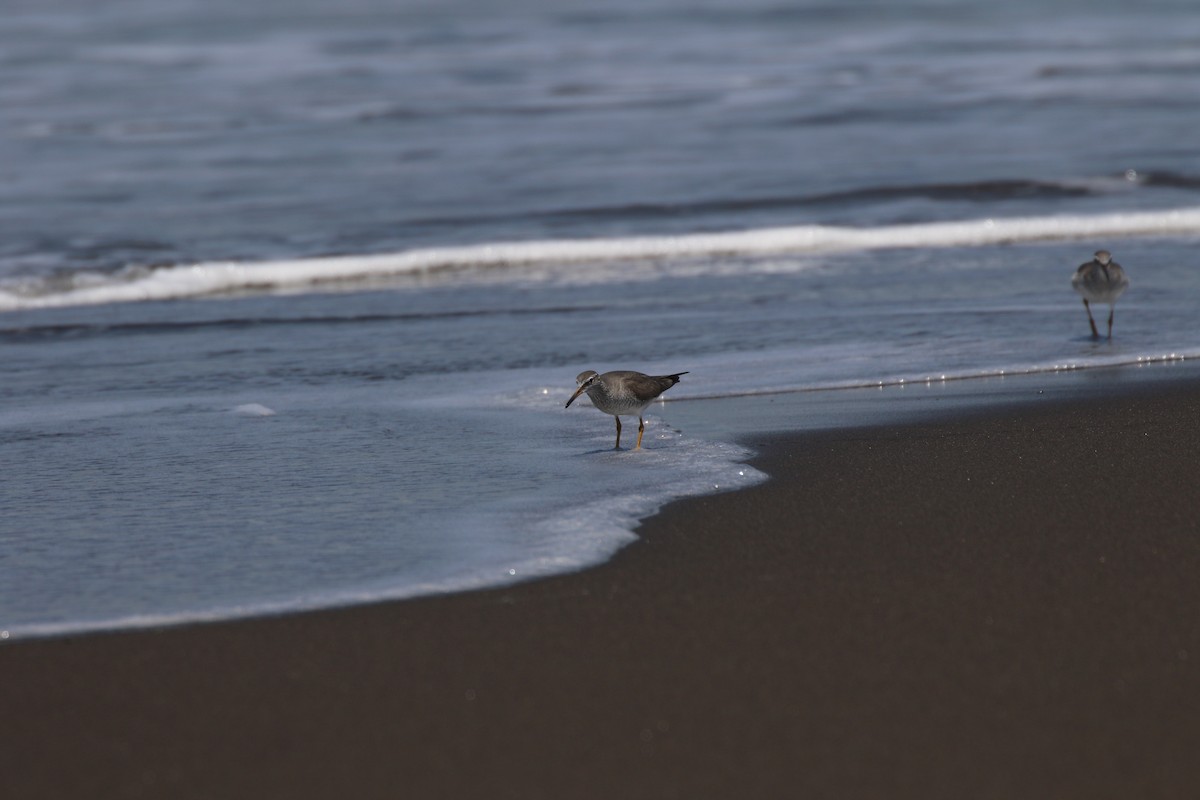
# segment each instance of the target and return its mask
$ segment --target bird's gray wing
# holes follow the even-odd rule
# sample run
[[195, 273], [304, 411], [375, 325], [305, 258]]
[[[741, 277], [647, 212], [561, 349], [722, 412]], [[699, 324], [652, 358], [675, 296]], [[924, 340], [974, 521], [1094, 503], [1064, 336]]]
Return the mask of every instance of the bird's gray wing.
[[651, 399], [655, 398], [674, 385], [677, 380], [672, 377], [651, 376], [635, 372], [625, 374], [625, 383], [631, 393], [637, 397], [645, 399]]

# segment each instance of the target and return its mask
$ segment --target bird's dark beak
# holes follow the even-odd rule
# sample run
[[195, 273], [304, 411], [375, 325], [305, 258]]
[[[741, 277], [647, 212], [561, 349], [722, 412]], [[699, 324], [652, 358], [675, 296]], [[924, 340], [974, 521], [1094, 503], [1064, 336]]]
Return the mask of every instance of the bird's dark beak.
[[567, 402], [564, 408], [569, 408], [572, 403], [585, 391], [584, 387], [580, 386], [574, 393]]

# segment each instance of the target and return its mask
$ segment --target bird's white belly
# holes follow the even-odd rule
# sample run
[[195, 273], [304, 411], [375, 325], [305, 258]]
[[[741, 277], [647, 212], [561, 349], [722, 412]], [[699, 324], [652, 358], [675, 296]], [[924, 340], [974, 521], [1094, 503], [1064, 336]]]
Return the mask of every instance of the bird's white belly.
[[1090, 302], [1101, 303], [1114, 303], [1123, 292], [1125, 287], [1119, 284], [1115, 285], [1104, 284], [1100, 285], [1089, 285], [1086, 284], [1076, 287], [1078, 292]]
[[632, 397], [624, 398], [618, 398], [602, 395], [598, 397], [593, 395], [589, 392], [589, 396], [594, 406], [605, 413], [616, 416], [641, 416], [645, 408], [649, 406], [651, 402], [645, 402]]

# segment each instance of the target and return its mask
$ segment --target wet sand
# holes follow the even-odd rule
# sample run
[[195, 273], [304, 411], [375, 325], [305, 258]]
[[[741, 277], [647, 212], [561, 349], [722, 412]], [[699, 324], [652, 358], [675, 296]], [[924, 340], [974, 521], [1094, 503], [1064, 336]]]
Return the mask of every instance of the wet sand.
[[597, 569], [502, 589], [327, 612], [159, 630], [10, 643], [0, 647], [0, 756], [5, 797], [351, 797], [610, 798], [691, 797], [920, 798], [1161, 798], [1194, 796], [1200, 776], [1200, 382], [1192, 379], [1123, 390], [1114, 396], [972, 412], [914, 424], [748, 438], [771, 481], [748, 491], [674, 503], [642, 527], [642, 539]]

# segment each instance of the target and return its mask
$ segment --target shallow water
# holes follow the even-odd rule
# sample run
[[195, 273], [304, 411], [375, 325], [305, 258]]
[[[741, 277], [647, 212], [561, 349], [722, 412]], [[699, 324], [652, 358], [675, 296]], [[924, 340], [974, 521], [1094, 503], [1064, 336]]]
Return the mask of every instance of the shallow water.
[[[224, 617], [492, 585], [597, 563], [628, 541], [635, 521], [675, 497], [742, 487], [762, 478], [725, 434], [751, 428], [704, 419], [700, 402], [651, 406], [644, 451], [612, 453], [613, 421], [581, 403], [562, 409], [583, 368], [691, 373], [666, 396], [678, 400], [863, 386], [907, 386], [1094, 367], [1180, 361], [1198, 356], [1200, 182], [1193, 125], [1200, 84], [1200, 39], [1186, 4], [904, 3], [724, 9], [660, 2], [610, 6], [603, 14], [512, 3], [503, 11], [471, 5], [205, 3], [168, 2], [21, 9], [0, 19], [0, 62], [13, 78], [0, 88], [0, 304], [0, 628], [11, 637]], [[1117, 308], [1114, 340], [1093, 341], [1069, 274], [1101, 246], [1127, 267], [1133, 286]], [[830, 402], [817, 420], [797, 411], [794, 426], [830, 425]]]

